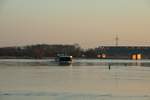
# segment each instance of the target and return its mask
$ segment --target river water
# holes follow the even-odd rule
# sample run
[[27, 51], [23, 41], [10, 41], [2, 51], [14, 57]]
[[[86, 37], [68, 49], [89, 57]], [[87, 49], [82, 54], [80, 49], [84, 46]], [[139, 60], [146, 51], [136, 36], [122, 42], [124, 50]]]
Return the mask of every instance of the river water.
[[[88, 60], [80, 59], [74, 60], [72, 65], [68, 66], [60, 66], [52, 60], [40, 60], [10, 59], [1, 59], [0, 62], [0, 100], [150, 100], [150, 60], [142, 60], [138, 61], [128, 60]], [[110, 65], [110, 70], [109, 68]]]

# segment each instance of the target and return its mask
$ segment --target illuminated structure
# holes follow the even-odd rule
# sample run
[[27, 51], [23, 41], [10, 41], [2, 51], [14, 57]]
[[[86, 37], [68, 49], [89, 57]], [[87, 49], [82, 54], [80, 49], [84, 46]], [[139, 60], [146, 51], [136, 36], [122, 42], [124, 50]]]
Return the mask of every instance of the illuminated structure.
[[142, 55], [140, 54], [133, 54], [132, 57], [133, 60], [141, 60], [142, 59]]

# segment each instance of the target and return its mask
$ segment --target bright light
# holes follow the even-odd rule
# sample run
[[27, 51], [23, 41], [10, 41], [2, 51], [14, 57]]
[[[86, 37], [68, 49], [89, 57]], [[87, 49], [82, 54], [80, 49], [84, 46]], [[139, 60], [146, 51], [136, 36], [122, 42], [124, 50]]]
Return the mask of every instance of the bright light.
[[137, 59], [136, 54], [133, 54], [132, 57], [133, 60], [136, 60]]
[[132, 57], [133, 60], [141, 60], [142, 59], [142, 55], [140, 54], [133, 54]]
[[73, 58], [73, 56], [70, 56], [70, 58]]
[[99, 54], [98, 53], [97, 58], [101, 58], [101, 55]]
[[137, 60], [140, 60], [142, 58], [141, 55], [142, 54], [137, 54]]
[[102, 54], [102, 58], [106, 58], [106, 54]]

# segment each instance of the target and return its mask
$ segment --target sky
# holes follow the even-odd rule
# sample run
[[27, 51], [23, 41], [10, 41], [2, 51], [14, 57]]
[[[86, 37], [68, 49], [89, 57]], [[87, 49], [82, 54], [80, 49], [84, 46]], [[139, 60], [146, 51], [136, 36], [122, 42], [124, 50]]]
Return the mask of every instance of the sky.
[[101, 46], [111, 46], [115, 45], [115, 38], [117, 34], [119, 38], [119, 46], [126, 45], [135, 46], [135, 45], [139, 46], [143, 45], [150, 46], [150, 0], [0, 0], [0, 47], [9, 46], [18, 46], [36, 44], [44, 44], [42, 43], [51, 44], [73, 44], [77, 43], [81, 45], [81, 47], [86, 48]]

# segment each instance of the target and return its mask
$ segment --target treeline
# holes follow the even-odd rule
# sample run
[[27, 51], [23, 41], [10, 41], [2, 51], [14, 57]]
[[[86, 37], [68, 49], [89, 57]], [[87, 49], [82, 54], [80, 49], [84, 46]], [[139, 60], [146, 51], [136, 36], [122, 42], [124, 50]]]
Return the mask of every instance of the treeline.
[[38, 45], [33, 45], [21, 47], [10, 47], [0, 48], [0, 57], [3, 58], [34, 58], [38, 59], [45, 58], [55, 57], [59, 54], [71, 55], [75, 57], [81, 57], [82, 53], [83, 50], [81, 49], [79, 45], [54, 45], [40, 44], [36, 44]]
[[134, 54], [141, 54], [143, 59], [150, 59], [150, 47], [140, 47], [124, 46], [120, 47], [110, 46], [103, 46], [95, 48], [84, 49], [79, 46], [78, 44], [72, 45], [54, 45], [40, 44], [36, 44], [38, 45], [33, 45], [18, 47], [6, 47], [0, 48], [0, 58], [25, 58], [30, 59], [28, 58], [35, 59], [50, 58], [55, 57], [59, 54], [71, 55], [72, 56], [75, 58], [91, 58], [114, 59], [130, 59], [133, 53]]

